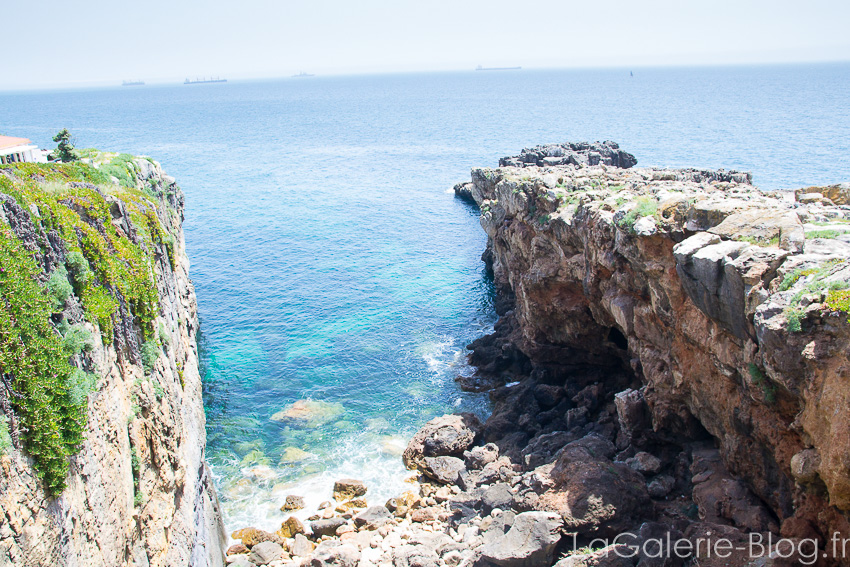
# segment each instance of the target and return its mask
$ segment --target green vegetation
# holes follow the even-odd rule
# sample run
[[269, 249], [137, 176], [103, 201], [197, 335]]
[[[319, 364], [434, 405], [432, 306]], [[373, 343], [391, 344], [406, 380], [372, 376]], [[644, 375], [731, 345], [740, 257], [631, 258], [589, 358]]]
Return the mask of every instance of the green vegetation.
[[64, 266], [59, 266], [54, 270], [49, 279], [47, 285], [48, 290], [52, 298], [52, 307], [54, 312], [58, 312], [62, 310], [66, 301], [73, 291], [73, 288], [68, 280], [68, 273]]
[[63, 347], [68, 356], [73, 356], [82, 352], [89, 352], [94, 348], [95, 344], [94, 336], [82, 325], [76, 325], [68, 326], [67, 323], [60, 330], [63, 334]]
[[831, 311], [850, 312], [850, 304], [844, 300], [849, 296], [846, 290], [850, 289], [850, 282], [844, 281], [838, 281], [826, 282], [825, 279], [834, 268], [846, 261], [841, 259], [834, 259], [826, 262], [821, 267], [799, 268], [785, 275], [778, 288], [779, 292], [789, 291], [801, 278], [807, 277], [811, 280], [789, 300], [789, 304], [785, 309], [784, 314], [788, 322], [788, 330], [792, 332], [801, 332], [803, 319], [805, 314], [801, 305], [802, 298], [806, 295], [826, 292], [827, 296], [824, 306]]
[[63, 129], [53, 137], [53, 141], [58, 143], [55, 154], [57, 159], [63, 162], [71, 162], [79, 159], [75, 151], [71, 134], [67, 129]]
[[6, 226], [0, 226], [0, 288], [4, 300], [0, 312], [0, 370], [11, 377], [13, 389], [22, 397], [12, 396], [12, 402], [20, 420], [23, 441], [48, 492], [55, 494], [63, 491], [68, 466], [67, 458], [82, 441], [86, 417], [85, 406], [71, 394], [73, 367], [69, 364], [62, 340], [53, 329], [49, 319], [53, 309], [53, 299], [39, 285], [36, 279], [41, 270], [21, 243]]
[[160, 344], [166, 347], [170, 345], [171, 338], [166, 325], [164, 322], [160, 322], [158, 328], [158, 337]]
[[141, 354], [142, 362], [146, 375], [151, 373], [160, 353], [160, 347], [156, 340], [149, 340], [144, 343], [141, 348]]
[[12, 448], [12, 442], [6, 416], [2, 413], [0, 413], [0, 456], [9, 453]]
[[633, 233], [634, 226], [638, 219], [647, 216], [653, 216], [657, 213], [658, 204], [656, 200], [650, 197], [644, 196], [640, 196], [635, 199], [635, 205], [624, 217], [619, 220], [618, 225], [621, 228]]
[[[0, 295], [4, 300], [0, 309], [0, 372], [9, 376], [16, 395], [9, 397], [20, 429], [22, 448], [32, 457], [36, 471], [50, 496], [64, 490], [69, 457], [83, 440], [87, 414], [87, 395], [97, 387], [97, 377], [71, 365], [71, 357], [94, 348], [95, 338], [83, 325], [71, 325], [60, 317], [58, 325], [51, 322], [73, 293], [80, 300], [86, 320], [96, 326], [105, 343], [113, 342], [113, 321], [123, 303], [149, 342], [155, 336], [153, 322], [159, 308], [154, 271], [157, 250], [169, 249], [168, 242], [174, 242], [161, 224], [155, 205], [144, 191], [117, 187], [105, 173], [88, 164], [77, 162], [58, 164], [22, 163], [0, 167], [0, 193], [10, 195], [26, 211], [38, 209], [31, 219], [39, 231], [54, 231], [62, 240], [67, 252], [64, 265], [57, 266], [47, 278], [34, 257], [7, 225], [0, 223]], [[137, 233], [135, 242], [114, 226], [106, 193], [120, 197]], [[9, 432], [5, 417], [0, 425], [0, 446]], [[68, 147], [71, 140], [63, 135], [62, 139]]]
[[137, 449], [133, 445], [131, 452], [131, 469], [133, 477], [134, 497], [134, 506], [137, 507], [141, 505], [142, 501], [142, 494], [140, 490], [140, 462]]
[[764, 396], [765, 401], [770, 404], [776, 403], [776, 388], [768, 379], [758, 366], [751, 362], [748, 365], [748, 371], [754, 384], [761, 389]]
[[835, 239], [839, 237], [848, 233], [848, 231], [842, 230], [829, 229], [825, 230], [811, 231], [805, 234], [805, 238], [808, 239], [822, 238], [825, 239]]

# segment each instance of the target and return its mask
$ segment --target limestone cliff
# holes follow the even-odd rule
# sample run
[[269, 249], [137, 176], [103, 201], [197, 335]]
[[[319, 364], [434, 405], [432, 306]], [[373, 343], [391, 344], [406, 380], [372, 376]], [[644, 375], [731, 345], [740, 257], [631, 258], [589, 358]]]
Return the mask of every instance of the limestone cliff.
[[[182, 228], [184, 194], [158, 164], [145, 158], [88, 152], [87, 163], [9, 166], [0, 169], [0, 231], [5, 263], [1, 279], [5, 310], [1, 309], [0, 407], [0, 565], [31, 566], [222, 566], [224, 537], [217, 499], [205, 458], [205, 422], [198, 365], [196, 296], [189, 277]], [[22, 305], [19, 296], [28, 293], [32, 296]]]
[[[661, 454], [670, 447], [687, 448], [676, 462], [676, 449], [667, 461], [684, 492], [698, 504], [700, 517], [754, 531], [781, 531], [782, 535], [826, 539], [834, 532], [848, 533], [847, 514], [850, 510], [850, 327], [847, 314], [850, 307], [850, 185], [806, 189], [795, 192], [763, 192], [751, 184], [751, 175], [741, 172], [639, 168], [613, 143], [594, 147], [548, 146], [522, 152], [521, 156], [501, 160], [504, 167], [473, 169], [471, 182], [456, 186], [457, 195], [474, 201], [481, 209], [481, 224], [489, 238], [485, 259], [491, 264], [503, 307], [496, 334], [473, 343], [472, 359], [483, 371], [461, 382], [477, 390], [530, 376], [535, 388], [527, 395], [533, 410], [509, 408], [521, 398], [504, 387], [493, 390], [497, 410], [484, 429], [485, 440], [517, 447], [517, 459], [533, 460], [536, 449], [526, 444], [586, 422], [587, 407], [603, 416], [593, 430], [615, 439], [622, 460], [649, 446]], [[714, 441], [725, 466], [743, 485], [730, 481], [708, 502], [698, 487], [709, 477], [702, 468], [702, 440]], [[746, 518], [735, 509], [735, 501], [754, 506]]]

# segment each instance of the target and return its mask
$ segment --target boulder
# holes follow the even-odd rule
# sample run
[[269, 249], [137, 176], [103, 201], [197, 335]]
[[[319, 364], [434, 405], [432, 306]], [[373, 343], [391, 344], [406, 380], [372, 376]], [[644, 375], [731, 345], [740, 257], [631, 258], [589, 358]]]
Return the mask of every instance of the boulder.
[[488, 514], [494, 509], [500, 509], [504, 511], [512, 509], [514, 501], [514, 496], [510, 489], [509, 485], [505, 483], [496, 483], [485, 490], [481, 498], [482, 510], [484, 514]]
[[338, 541], [334, 540], [329, 540], [319, 545], [315, 550], [313, 557], [310, 563], [311, 567], [357, 567], [361, 556], [360, 552], [356, 547], [346, 544], [342, 544]]
[[298, 400], [272, 415], [270, 419], [273, 421], [287, 423], [292, 425], [311, 428], [320, 426], [332, 421], [344, 413], [344, 409], [341, 403], [320, 401], [305, 399], [307, 400]]
[[281, 543], [281, 538], [277, 534], [271, 533], [255, 528], [245, 528], [243, 529], [237, 530], [231, 534], [231, 538], [241, 540], [243, 545], [249, 548], [251, 548], [257, 544], [267, 541]]
[[422, 471], [429, 477], [443, 484], [453, 484], [457, 482], [459, 474], [466, 470], [463, 461], [459, 458], [447, 456], [439, 457], [425, 457]]
[[470, 450], [464, 452], [464, 462], [467, 469], [472, 470], [477, 470], [481, 469], [488, 464], [495, 461], [499, 456], [499, 450], [497, 445], [492, 442], [480, 447], [475, 447]]
[[638, 560], [632, 547], [621, 544], [615, 544], [601, 549], [584, 552], [584, 550], [567, 550], [569, 554], [556, 563], [554, 567], [633, 567], [637, 564]]
[[290, 551], [293, 556], [305, 557], [311, 554], [314, 548], [314, 544], [308, 540], [306, 536], [302, 534], [296, 534], [294, 538], [294, 542], [291, 544]]
[[281, 507], [281, 511], [289, 511], [301, 509], [305, 508], [305, 502], [302, 496], [291, 495], [287, 495], [284, 503]]
[[371, 506], [359, 514], [354, 519], [355, 525], [359, 528], [369, 530], [374, 530], [392, 521], [394, 516], [385, 506]]
[[335, 500], [340, 501], [350, 500], [362, 496], [366, 494], [367, 488], [363, 481], [351, 479], [342, 479], [335, 482], [333, 490], [333, 496]]
[[556, 547], [561, 538], [561, 528], [563, 523], [560, 517], [556, 514], [544, 512], [525, 512], [516, 516], [509, 531], [500, 538], [484, 545], [481, 549], [482, 558], [503, 567], [547, 567], [552, 564], [553, 554]]
[[226, 552], [226, 555], [231, 555], [244, 554], [249, 552], [249, 549], [245, 545], [240, 543], [241, 544], [235, 544], [229, 547]]
[[277, 543], [269, 541], [265, 541], [253, 546], [249, 555], [248, 558], [251, 562], [257, 565], [265, 565], [271, 562], [282, 558], [284, 554], [283, 548]]
[[643, 451], [638, 453], [633, 457], [629, 458], [625, 462], [629, 467], [636, 471], [648, 476], [656, 474], [661, 470], [662, 464], [661, 460], [649, 453]]
[[404, 545], [393, 550], [392, 555], [393, 567], [439, 567], [439, 557], [433, 549], [423, 545]]
[[317, 538], [326, 535], [334, 535], [337, 529], [342, 525], [346, 523], [344, 519], [337, 517], [312, 521], [310, 525], [314, 536]]
[[296, 534], [302, 534], [306, 531], [302, 522], [296, 516], [290, 516], [281, 524], [281, 528], [277, 533], [284, 539], [295, 537]]
[[654, 513], [644, 477], [623, 463], [612, 462], [609, 457], [614, 451], [613, 444], [597, 436], [592, 435], [567, 445], [560, 453], [549, 475], [553, 484], [540, 495], [539, 504], [541, 508], [562, 514], [567, 530], [577, 532], [584, 536], [614, 536], [632, 527], [637, 520]]
[[450, 414], [435, 418], [426, 423], [413, 437], [402, 455], [405, 466], [409, 469], [425, 470], [425, 457], [455, 456], [459, 457], [463, 455], [464, 451], [470, 448], [482, 430], [482, 425], [480, 421], [474, 414], [468, 413]]

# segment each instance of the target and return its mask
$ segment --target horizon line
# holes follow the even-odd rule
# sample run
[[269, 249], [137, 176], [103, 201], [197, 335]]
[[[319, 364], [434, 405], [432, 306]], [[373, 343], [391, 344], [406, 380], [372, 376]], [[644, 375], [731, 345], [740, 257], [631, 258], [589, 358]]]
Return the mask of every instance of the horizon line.
[[[680, 63], [644, 63], [633, 65], [614, 64], [559, 66], [516, 66], [515, 72], [530, 71], [593, 71], [675, 69], [751, 67], [772, 67], [846, 64], [850, 63], [850, 58], [832, 59], [773, 61], [710, 62]], [[46, 86], [0, 87], [0, 93], [47, 91], [59, 91], [114, 88], [123, 86], [123, 81], [140, 81], [146, 86], [170, 86], [183, 85], [186, 77], [182, 78], [170, 77], [98, 80], [79, 83], [62, 83]], [[334, 71], [326, 73], [316, 72], [308, 79], [404, 75], [414, 75], [476, 72], [476, 67], [455, 67], [415, 70], [353, 71]], [[222, 77], [228, 82], [243, 82], [296, 79], [296, 74], [275, 74], [248, 76], [241, 76], [237, 73], [235, 79], [221, 74], [215, 76]]]

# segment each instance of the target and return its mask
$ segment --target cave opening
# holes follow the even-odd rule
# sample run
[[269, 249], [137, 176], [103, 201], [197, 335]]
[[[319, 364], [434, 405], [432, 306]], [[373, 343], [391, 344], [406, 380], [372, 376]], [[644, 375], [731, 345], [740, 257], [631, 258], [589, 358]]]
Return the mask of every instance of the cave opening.
[[614, 344], [618, 348], [622, 350], [628, 350], [628, 341], [624, 334], [620, 330], [615, 327], [611, 327], [609, 331], [608, 336], [608, 340]]

